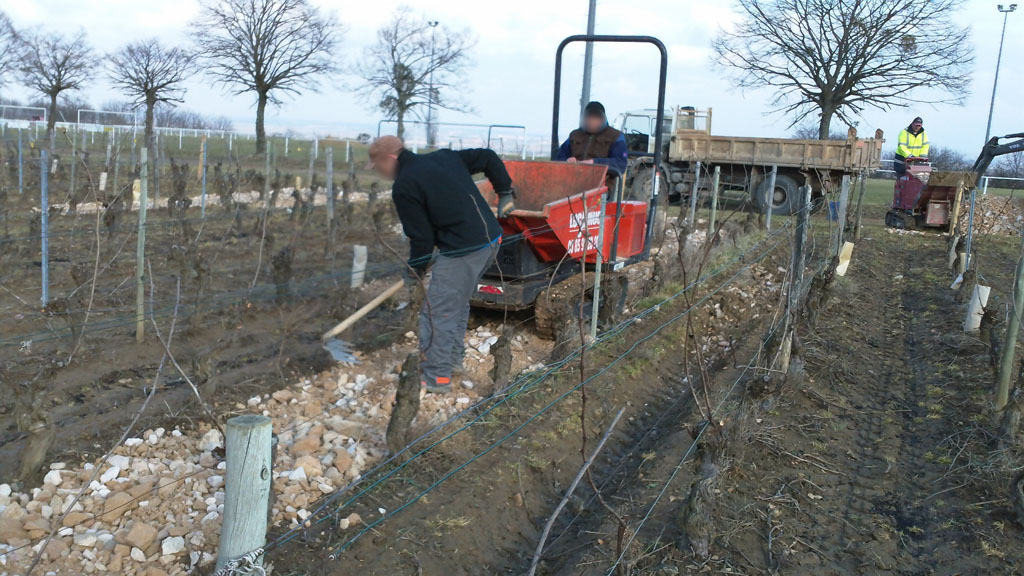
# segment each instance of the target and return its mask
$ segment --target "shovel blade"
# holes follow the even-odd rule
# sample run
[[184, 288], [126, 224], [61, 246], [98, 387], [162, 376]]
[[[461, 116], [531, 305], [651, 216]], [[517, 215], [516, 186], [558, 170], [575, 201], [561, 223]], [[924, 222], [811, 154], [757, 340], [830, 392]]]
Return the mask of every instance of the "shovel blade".
[[323, 348], [329, 352], [335, 361], [342, 363], [358, 364], [359, 360], [355, 357], [353, 349], [350, 344], [342, 340], [336, 339], [329, 339], [323, 342]]

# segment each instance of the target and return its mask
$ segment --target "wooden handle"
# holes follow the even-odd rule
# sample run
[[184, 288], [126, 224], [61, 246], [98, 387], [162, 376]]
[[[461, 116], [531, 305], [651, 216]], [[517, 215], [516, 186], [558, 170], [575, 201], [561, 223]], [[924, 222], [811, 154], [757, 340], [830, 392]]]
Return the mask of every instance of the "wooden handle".
[[398, 281], [350, 316], [329, 331], [323, 334], [322, 340], [326, 340], [333, 337], [342, 332], [358, 321], [404, 287], [404, 279]]

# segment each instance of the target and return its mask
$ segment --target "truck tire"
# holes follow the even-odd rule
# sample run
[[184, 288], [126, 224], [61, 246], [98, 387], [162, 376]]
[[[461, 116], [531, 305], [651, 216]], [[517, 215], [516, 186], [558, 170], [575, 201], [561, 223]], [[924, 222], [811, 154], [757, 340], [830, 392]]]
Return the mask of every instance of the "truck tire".
[[[663, 172], [658, 170], [659, 181], [658, 186], [659, 193], [657, 211], [651, 237], [652, 247], [659, 247], [664, 239], [668, 213], [668, 204], [667, 200], [669, 195], [668, 182]], [[646, 168], [637, 173], [630, 188], [627, 193], [625, 199], [631, 201], [641, 201], [649, 203], [653, 193], [653, 177], [654, 169]]]
[[[792, 215], [799, 207], [799, 185], [794, 177], [787, 174], [777, 174], [775, 181], [775, 188], [772, 200], [772, 213], [778, 215]], [[765, 199], [770, 177], [766, 176], [764, 181], [758, 186], [754, 201], [760, 212], [765, 212]]]

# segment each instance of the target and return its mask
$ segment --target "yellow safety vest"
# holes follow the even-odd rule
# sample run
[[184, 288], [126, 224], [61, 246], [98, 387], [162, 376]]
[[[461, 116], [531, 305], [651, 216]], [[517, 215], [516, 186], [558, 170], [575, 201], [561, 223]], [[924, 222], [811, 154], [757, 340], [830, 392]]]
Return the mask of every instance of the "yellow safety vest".
[[927, 157], [929, 152], [929, 143], [926, 131], [922, 129], [916, 136], [905, 129], [899, 133], [898, 145], [896, 155], [904, 158], [911, 157]]

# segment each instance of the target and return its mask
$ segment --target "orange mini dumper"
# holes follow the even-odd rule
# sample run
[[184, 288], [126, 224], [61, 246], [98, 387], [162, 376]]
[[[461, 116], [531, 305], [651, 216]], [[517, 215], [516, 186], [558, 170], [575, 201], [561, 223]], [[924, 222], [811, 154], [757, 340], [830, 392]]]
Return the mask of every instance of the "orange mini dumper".
[[[514, 161], [505, 163], [516, 188], [516, 209], [501, 222], [504, 236], [496, 261], [485, 274], [471, 300], [472, 306], [513, 311], [534, 308], [538, 332], [547, 337], [557, 336], [557, 318], [590, 316], [592, 286], [585, 286], [583, 271], [594, 269], [600, 259], [603, 278], [599, 308], [601, 321], [611, 321], [623, 310], [631, 278], [642, 276], [629, 269], [649, 259], [652, 231], [648, 223], [657, 221], [658, 190], [653, 190], [650, 201], [624, 201], [618, 179], [609, 179], [606, 165]], [[661, 58], [657, 111], [664, 111], [667, 64], [667, 49], [658, 39], [646, 36], [577, 35], [564, 39], [556, 52], [555, 88], [552, 136], [552, 158], [557, 150], [562, 51], [571, 42], [624, 42], [653, 44], [660, 50]], [[660, 165], [663, 113], [658, 112], [654, 165]], [[498, 200], [487, 181], [477, 184], [494, 208]], [[593, 275], [585, 275], [592, 285]]]

